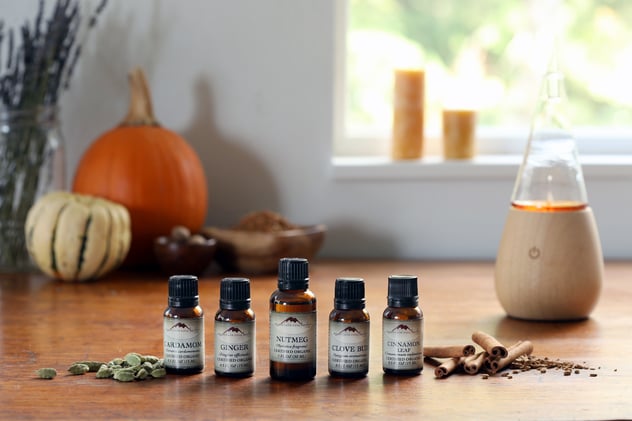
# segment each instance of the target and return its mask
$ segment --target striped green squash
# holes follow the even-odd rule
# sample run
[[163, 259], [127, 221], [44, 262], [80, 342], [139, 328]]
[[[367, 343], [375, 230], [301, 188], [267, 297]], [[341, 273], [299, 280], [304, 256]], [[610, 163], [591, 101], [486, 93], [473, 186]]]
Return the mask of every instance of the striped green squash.
[[56, 191], [41, 197], [29, 210], [25, 226], [27, 248], [31, 257], [37, 266], [47, 275], [66, 281], [84, 281], [98, 278], [119, 266], [128, 253], [131, 241], [131, 224], [128, 210], [122, 205], [100, 198], [61, 191]]

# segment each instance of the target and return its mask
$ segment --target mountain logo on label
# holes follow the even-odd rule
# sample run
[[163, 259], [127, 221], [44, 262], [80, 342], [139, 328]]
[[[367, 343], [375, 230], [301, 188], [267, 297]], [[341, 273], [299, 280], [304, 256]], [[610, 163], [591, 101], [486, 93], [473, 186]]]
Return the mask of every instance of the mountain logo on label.
[[364, 336], [362, 332], [361, 332], [356, 328], [352, 326], [350, 326], [343, 329], [336, 333], [333, 334], [337, 336], [339, 335], [348, 336]]
[[240, 329], [241, 328], [235, 327], [229, 327], [229, 328], [222, 332], [221, 335], [226, 336], [244, 336], [247, 334]]
[[178, 322], [169, 328], [170, 332], [171, 330], [182, 331], [193, 331], [189, 326], [182, 322]]
[[412, 328], [408, 326], [403, 324], [400, 324], [390, 331], [392, 333], [416, 333], [416, 331], [412, 329]]

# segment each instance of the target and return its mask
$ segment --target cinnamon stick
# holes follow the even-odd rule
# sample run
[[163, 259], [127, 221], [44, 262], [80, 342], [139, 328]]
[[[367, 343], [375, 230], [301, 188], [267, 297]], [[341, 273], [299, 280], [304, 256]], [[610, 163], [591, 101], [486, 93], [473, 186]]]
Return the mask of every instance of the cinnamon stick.
[[463, 368], [465, 372], [471, 375], [477, 374], [481, 368], [487, 360], [489, 355], [486, 351], [482, 351], [475, 355], [472, 355], [466, 358], [463, 363]]
[[457, 369], [463, 363], [464, 357], [453, 357], [444, 362], [440, 366], [436, 367], [434, 373], [436, 378], [442, 378], [446, 377]]
[[424, 356], [435, 358], [443, 358], [466, 357], [475, 354], [475, 347], [472, 345], [455, 345], [453, 346], [446, 346], [424, 347], [423, 352]]
[[486, 333], [481, 331], [477, 331], [472, 334], [472, 340], [483, 348], [489, 355], [489, 359], [498, 359], [507, 357], [508, 353], [507, 348], [503, 345], [494, 337]]
[[514, 361], [519, 357], [523, 355], [530, 355], [533, 351], [533, 346], [531, 342], [527, 340], [528, 341], [520, 341], [511, 346], [507, 349], [508, 355], [502, 358], [494, 360], [487, 360], [487, 366], [491, 373], [494, 374], [499, 371], [506, 367]]

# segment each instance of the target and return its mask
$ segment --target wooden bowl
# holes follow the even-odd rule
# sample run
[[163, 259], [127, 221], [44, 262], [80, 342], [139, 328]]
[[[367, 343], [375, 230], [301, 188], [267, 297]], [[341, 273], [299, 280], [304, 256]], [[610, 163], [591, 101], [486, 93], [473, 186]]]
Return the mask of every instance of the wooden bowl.
[[212, 227], [202, 228], [202, 234], [217, 241], [217, 250], [215, 259], [225, 271], [235, 271], [247, 274], [261, 274], [277, 272], [279, 259], [286, 257], [298, 257], [310, 259], [316, 255], [323, 243], [326, 230], [326, 225], [320, 225], [303, 226], [295, 229], [280, 231], [268, 232], [226, 229]]
[[217, 248], [217, 241], [211, 238], [207, 238], [201, 243], [178, 240], [166, 236], [162, 236], [155, 239], [154, 244], [154, 252], [157, 260], [163, 272], [168, 276], [183, 274], [199, 276], [210, 266]]

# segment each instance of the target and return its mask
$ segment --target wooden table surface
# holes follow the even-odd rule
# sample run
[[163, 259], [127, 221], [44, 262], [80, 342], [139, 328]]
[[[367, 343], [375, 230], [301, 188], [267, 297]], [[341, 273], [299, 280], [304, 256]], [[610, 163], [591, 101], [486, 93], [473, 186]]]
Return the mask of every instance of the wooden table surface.
[[[228, 379], [213, 375], [213, 317], [218, 305], [220, 273], [212, 273], [200, 280], [201, 304], [206, 314], [206, 369], [202, 374], [123, 383], [109, 379], [97, 380], [92, 372], [78, 377], [66, 374], [67, 367], [76, 360], [109, 360], [132, 351], [162, 356], [162, 316], [167, 300], [167, 278], [159, 274], [115, 274], [93, 283], [73, 284], [51, 280], [41, 275], [0, 275], [0, 418], [111, 419], [351, 419], [605, 419], [632, 418], [632, 263], [607, 262], [606, 276], [600, 302], [589, 320], [571, 323], [533, 323], [506, 318], [493, 290], [493, 263], [361, 261], [315, 261], [310, 264], [311, 288], [318, 298], [318, 368], [315, 380], [297, 383], [273, 381], [268, 377], [268, 298], [276, 287], [276, 276], [252, 276], [253, 308], [257, 316], [257, 366], [254, 378]], [[543, 373], [534, 370], [506, 377], [457, 374], [442, 380], [434, 378], [433, 367], [427, 364], [421, 376], [396, 378], [381, 373], [381, 314], [386, 305], [386, 288], [388, 274], [415, 274], [420, 277], [421, 306], [425, 314], [425, 345], [469, 344], [472, 332], [482, 330], [509, 344], [521, 339], [532, 340], [536, 356], [584, 363], [594, 368], [567, 376], [553, 369]], [[327, 376], [327, 320], [333, 304], [334, 279], [343, 276], [363, 277], [367, 284], [367, 308], [371, 315], [371, 363], [368, 377], [357, 380], [341, 380]], [[32, 374], [39, 367], [56, 367], [59, 373], [54, 380], [40, 380]]]

